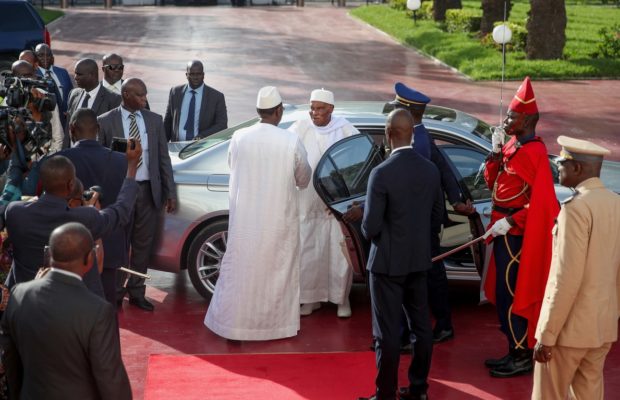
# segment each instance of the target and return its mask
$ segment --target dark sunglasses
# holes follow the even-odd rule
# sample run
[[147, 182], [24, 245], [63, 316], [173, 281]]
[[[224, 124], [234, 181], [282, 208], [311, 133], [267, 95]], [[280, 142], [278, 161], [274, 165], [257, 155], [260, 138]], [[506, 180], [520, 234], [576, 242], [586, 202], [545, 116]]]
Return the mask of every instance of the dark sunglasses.
[[123, 64], [120, 64], [116, 65], [104, 65], [103, 67], [112, 71], [122, 70], [124, 69], [124, 65]]

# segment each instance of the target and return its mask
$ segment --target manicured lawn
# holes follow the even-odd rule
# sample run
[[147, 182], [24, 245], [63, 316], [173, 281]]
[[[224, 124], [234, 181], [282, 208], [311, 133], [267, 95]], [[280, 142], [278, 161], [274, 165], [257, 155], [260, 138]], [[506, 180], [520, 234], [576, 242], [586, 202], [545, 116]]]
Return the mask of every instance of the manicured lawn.
[[[593, 4], [584, 4], [567, 1], [568, 24], [566, 29], [567, 41], [564, 51], [564, 59], [544, 61], [526, 60], [523, 52], [511, 51], [507, 53], [506, 78], [511, 79], [522, 79], [526, 74], [536, 78], [546, 78], [561, 79], [597, 77], [620, 77], [620, 59], [596, 59], [591, 56], [600, 40], [598, 32], [602, 27], [610, 27], [620, 20], [620, 8], [612, 5], [605, 6]], [[374, 5], [356, 8], [351, 11], [352, 15], [384, 31], [402, 43], [418, 49], [441, 60], [476, 80], [494, 80], [501, 77], [501, 53], [494, 49], [481, 46], [479, 39], [472, 35], [464, 33], [447, 33], [431, 20], [419, 20], [415, 27], [411, 17], [406, 12], [394, 10], [386, 5]], [[516, 22], [524, 22], [529, 8], [529, 2], [525, 0], [513, 1], [513, 7], [509, 20]], [[480, 10], [480, 1], [463, 0], [464, 8]]]
[[64, 15], [64, 12], [57, 10], [46, 9], [42, 9], [38, 7], [36, 7], [37, 11], [44, 21], [45, 25], [56, 19]]

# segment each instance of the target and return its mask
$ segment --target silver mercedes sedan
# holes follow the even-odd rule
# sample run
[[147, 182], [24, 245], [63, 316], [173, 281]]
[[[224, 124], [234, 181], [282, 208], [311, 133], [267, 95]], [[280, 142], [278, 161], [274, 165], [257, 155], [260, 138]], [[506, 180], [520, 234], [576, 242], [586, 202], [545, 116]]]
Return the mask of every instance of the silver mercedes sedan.
[[[178, 212], [165, 216], [150, 265], [152, 269], [174, 272], [187, 268], [192, 284], [203, 297], [209, 298], [214, 290], [222, 257], [226, 249], [229, 205], [228, 195], [229, 171], [227, 160], [229, 141], [234, 131], [258, 122], [255, 118], [183, 147], [178, 153], [171, 147], [172, 161], [179, 202]], [[314, 172], [313, 182], [316, 190], [344, 226], [346, 245], [357, 280], [364, 280], [368, 245], [359, 234], [358, 226], [347, 224], [340, 218], [353, 201], [364, 200], [369, 171], [383, 160], [386, 151], [384, 139], [384, 125], [391, 106], [380, 102], [342, 102], [335, 105], [334, 114], [345, 117], [359, 129], [362, 134], [338, 142], [327, 151]], [[442, 232], [441, 245], [443, 251], [454, 249], [481, 235], [489, 220], [491, 208], [491, 195], [482, 176], [485, 158], [491, 149], [491, 130], [488, 124], [468, 114], [452, 109], [428, 105], [424, 117], [424, 123], [458, 180], [463, 198], [472, 200], [477, 212], [468, 217], [456, 214], [447, 203], [448, 220]], [[485, 246], [480, 243], [456, 252], [444, 260], [449, 280], [478, 281], [486, 261]], [[607, 186], [620, 193], [620, 163], [605, 161], [602, 177]], [[280, 127], [287, 128], [299, 119], [308, 118], [309, 105], [287, 106]], [[559, 200], [569, 196], [572, 192], [556, 183], [556, 193]], [[330, 190], [333, 176], [340, 176], [336, 183], [340, 187]], [[549, 155], [555, 181], [557, 181], [557, 168]]]

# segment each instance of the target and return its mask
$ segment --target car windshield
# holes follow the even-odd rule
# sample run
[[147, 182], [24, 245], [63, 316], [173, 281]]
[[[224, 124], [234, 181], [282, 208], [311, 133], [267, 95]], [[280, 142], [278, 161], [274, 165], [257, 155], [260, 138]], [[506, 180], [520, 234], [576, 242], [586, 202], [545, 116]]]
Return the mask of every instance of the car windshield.
[[188, 158], [200, 152], [230, 139], [236, 130], [250, 126], [259, 121], [258, 116], [233, 127], [224, 130], [194, 142], [188, 145], [179, 152], [179, 158], [184, 159]]

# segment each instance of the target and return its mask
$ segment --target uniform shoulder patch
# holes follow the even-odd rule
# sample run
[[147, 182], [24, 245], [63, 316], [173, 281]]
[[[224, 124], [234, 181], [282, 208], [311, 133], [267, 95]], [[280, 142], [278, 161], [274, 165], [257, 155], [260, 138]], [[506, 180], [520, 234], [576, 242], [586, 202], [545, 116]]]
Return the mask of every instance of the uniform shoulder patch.
[[562, 201], [561, 202], [562, 205], [566, 204], [570, 202], [576, 198], [579, 194], [578, 190], [577, 192], [576, 190], [572, 195]]

